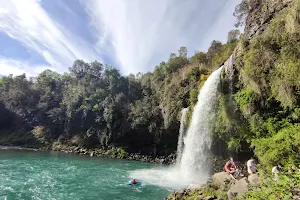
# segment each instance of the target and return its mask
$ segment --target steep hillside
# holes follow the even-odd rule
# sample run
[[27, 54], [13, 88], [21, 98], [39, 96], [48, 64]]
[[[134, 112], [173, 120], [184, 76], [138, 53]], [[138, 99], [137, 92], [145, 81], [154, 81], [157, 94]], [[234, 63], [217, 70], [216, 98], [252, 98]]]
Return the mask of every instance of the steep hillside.
[[[246, 25], [246, 31], [240, 42], [239, 47], [234, 56], [234, 68], [231, 77], [228, 72], [223, 78], [223, 83], [224, 89], [221, 96], [220, 94], [219, 115], [220, 124], [219, 131], [226, 130], [219, 134], [222, 138], [226, 134], [230, 142], [230, 147], [236, 150], [240, 149], [242, 144], [246, 143], [251, 144], [263, 164], [271, 165], [277, 162], [288, 162], [287, 158], [298, 159], [298, 150], [297, 140], [299, 118], [298, 114], [299, 106], [299, 90], [300, 88], [298, 75], [300, 71], [300, 21], [299, 15], [300, 3], [295, 0], [292, 4], [289, 0], [285, 3], [280, 1], [265, 1], [260, 4], [256, 1], [255, 8], [250, 9]], [[284, 152], [282, 148], [278, 153], [279, 138], [285, 132], [290, 132], [290, 137], [296, 137], [290, 145]], [[266, 7], [273, 15], [266, 17]], [[282, 140], [282, 145], [285, 146], [284, 142], [289, 141]], [[231, 84], [233, 89], [228, 89]], [[253, 16], [257, 19], [253, 22]], [[257, 30], [255, 33], [253, 26]], [[271, 146], [273, 141], [275, 146]]]
[[[238, 19], [238, 24], [242, 24], [246, 21], [245, 32], [235, 50], [234, 55], [225, 62], [223, 72], [221, 76], [221, 85], [214, 136], [215, 142], [213, 147], [215, 154], [224, 156], [233, 155], [236, 160], [249, 159], [250, 154], [246, 156], [245, 152], [254, 153], [258, 162], [258, 175], [251, 176], [242, 178], [238, 181], [234, 181], [224, 172], [216, 173], [208, 184], [191, 185], [188, 189], [178, 191], [172, 194], [168, 199], [251, 199], [300, 199], [300, 106], [300, 23], [300, 1], [288, 1], [275, 0], [271, 1], [249, 0], [243, 0], [241, 4], [237, 6], [235, 14]], [[278, 164], [280, 165], [278, 178], [274, 179], [271, 169]]]

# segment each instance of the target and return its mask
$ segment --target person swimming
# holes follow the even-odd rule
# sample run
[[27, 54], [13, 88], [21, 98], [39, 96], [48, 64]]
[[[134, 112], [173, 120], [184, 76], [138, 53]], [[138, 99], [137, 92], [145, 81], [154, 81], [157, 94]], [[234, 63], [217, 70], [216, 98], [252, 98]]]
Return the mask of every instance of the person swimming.
[[131, 185], [132, 184], [136, 184], [137, 183], [135, 179], [134, 178], [130, 178]]

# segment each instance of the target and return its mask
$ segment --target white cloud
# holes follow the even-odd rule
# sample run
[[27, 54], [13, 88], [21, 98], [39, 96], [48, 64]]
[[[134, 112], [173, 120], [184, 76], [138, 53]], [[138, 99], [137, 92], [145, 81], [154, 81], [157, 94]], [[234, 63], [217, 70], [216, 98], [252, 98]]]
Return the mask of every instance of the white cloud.
[[239, 0], [141, 0], [91, 0], [87, 1], [83, 0], [81, 2], [90, 16], [92, 21], [92, 25], [96, 30], [95, 34], [98, 38], [98, 48], [99, 52], [105, 52], [109, 55], [113, 56], [120, 66], [122, 72], [126, 74], [130, 73], [143, 72], [152, 70], [155, 64], [159, 64], [160, 61], [166, 60], [171, 52], [176, 52], [180, 46], [186, 46], [191, 54], [198, 49], [207, 49], [212, 39], [224, 40], [229, 29], [231, 29], [234, 23], [234, 18], [232, 17], [233, 5], [238, 4]]
[[[10, 37], [22, 43], [26, 47], [37, 53], [44, 58], [47, 63], [55, 70], [62, 73], [68, 69], [76, 59], [81, 59], [88, 61], [96, 60], [96, 54], [90, 45], [74, 35], [69, 33], [67, 29], [61, 26], [55, 21], [50, 18], [47, 13], [40, 4], [41, 0], [28, 0], [24, 1], [16, 0], [0, 0], [0, 30], [6, 33]], [[39, 66], [26, 67], [15, 63], [11, 69], [18, 73], [17, 67], [22, 67], [21, 72], [24, 69], [29, 70], [33, 73], [35, 71], [29, 68], [39, 68]], [[6, 69], [1, 69], [1, 71]]]
[[54, 70], [56, 70], [51, 67], [46, 65], [38, 65], [34, 66], [34, 67], [27, 62], [25, 61], [15, 60], [7, 58], [1, 57], [0, 58], [0, 74], [3, 75], [7, 76], [11, 74], [12, 74], [15, 76], [25, 73], [27, 77], [31, 77], [36, 75], [47, 69]]
[[[70, 30], [67, 23], [64, 28], [59, 22], [61, 16], [55, 16], [51, 17], [41, 5], [41, 0], [0, 0], [0, 30], [21, 43], [32, 52], [41, 57], [56, 71], [61, 73], [67, 70], [77, 58], [87, 61], [99, 60], [99, 56], [117, 63], [117, 67], [125, 74], [150, 71], [163, 60], [167, 60], [171, 52], [176, 52], [180, 46], [187, 46], [190, 56], [196, 50], [206, 50], [213, 39], [225, 41], [227, 33], [235, 22], [232, 14], [234, 6], [241, 0], [116, 0], [80, 0], [83, 7], [89, 15], [91, 20], [90, 27], [82, 27], [82, 31], [92, 32], [97, 40], [96, 44], [91, 44]], [[65, 2], [58, 5], [67, 11], [61, 15], [73, 15], [78, 18], [82, 13], [71, 9]], [[40, 68], [37, 66], [23, 67], [20, 71], [29, 70], [29, 68]], [[14, 64], [14, 71], [18, 71], [16, 67], [23, 65]], [[29, 58], [25, 63], [31, 63]]]

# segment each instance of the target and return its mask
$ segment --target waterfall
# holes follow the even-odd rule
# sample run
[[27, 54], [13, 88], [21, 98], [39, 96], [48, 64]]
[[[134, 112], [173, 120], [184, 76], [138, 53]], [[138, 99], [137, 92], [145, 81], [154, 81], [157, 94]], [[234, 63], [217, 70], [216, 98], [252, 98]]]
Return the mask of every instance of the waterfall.
[[209, 176], [211, 167], [211, 163], [209, 157], [210, 149], [212, 141], [211, 135], [213, 130], [213, 123], [215, 119], [215, 107], [217, 100], [217, 95], [218, 87], [220, 80], [220, 73], [223, 67], [223, 66], [211, 74], [203, 86], [200, 90], [198, 97], [198, 101], [194, 108], [192, 119], [185, 138], [184, 145], [185, 143], [184, 149], [181, 160], [180, 167], [180, 171], [185, 177], [201, 179], [205, 179]]
[[[184, 146], [181, 156], [181, 161], [172, 166], [166, 167], [162, 166], [150, 169], [143, 169], [135, 170], [130, 173], [130, 177], [134, 177], [141, 180], [146, 184], [156, 185], [171, 189], [176, 189], [183, 188], [192, 183], [205, 183], [209, 177], [211, 164], [209, 157], [210, 149], [212, 140], [210, 134], [211, 134], [215, 118], [215, 108], [217, 97], [218, 86], [220, 81], [220, 73], [223, 67], [223, 66], [210, 75], [201, 89], [198, 97], [198, 101], [194, 108], [191, 122], [186, 134], [182, 123], [181, 126], [178, 147], [178, 152], [181, 152], [182, 146]], [[183, 123], [184, 115], [186, 111], [182, 111], [182, 117], [181, 122]]]
[[228, 86], [230, 96], [233, 92], [234, 79], [234, 75], [235, 71], [233, 63], [234, 58], [233, 55], [231, 55], [228, 60], [224, 63], [224, 68], [226, 72], [228, 80], [229, 80], [229, 84]]
[[181, 116], [180, 125], [178, 141], [177, 150], [177, 159], [176, 163], [180, 163], [181, 161], [182, 154], [184, 146], [184, 136], [186, 129], [186, 124], [185, 122], [186, 116], [188, 109], [189, 108], [183, 108], [181, 112]]

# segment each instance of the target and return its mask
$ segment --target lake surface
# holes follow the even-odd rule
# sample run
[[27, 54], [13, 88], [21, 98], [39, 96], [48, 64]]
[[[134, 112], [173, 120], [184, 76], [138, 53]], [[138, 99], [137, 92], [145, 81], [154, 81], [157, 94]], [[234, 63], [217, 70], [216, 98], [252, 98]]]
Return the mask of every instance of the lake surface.
[[130, 200], [161, 200], [169, 195], [171, 191], [154, 185], [146, 184], [141, 187], [135, 187], [127, 186], [126, 184], [132, 171], [139, 169], [150, 169], [156, 166], [152, 164], [140, 162], [103, 158], [99, 158], [54, 152], [47, 152], [27, 150], [7, 149], [0, 149], [0, 199], [13, 200], [23, 199], [26, 200], [32, 199], [51, 200], [115, 200], [119, 199]]

